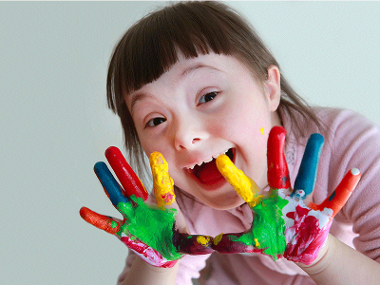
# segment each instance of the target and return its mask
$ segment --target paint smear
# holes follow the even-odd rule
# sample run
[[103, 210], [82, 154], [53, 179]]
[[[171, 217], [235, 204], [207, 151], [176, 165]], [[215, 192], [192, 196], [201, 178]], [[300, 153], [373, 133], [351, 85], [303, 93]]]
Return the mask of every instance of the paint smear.
[[175, 218], [177, 211], [176, 209], [160, 209], [154, 206], [145, 204], [142, 198], [137, 198], [134, 194], [129, 198], [134, 201], [137, 205], [133, 207], [132, 203], [128, 203], [120, 202], [117, 206], [118, 210], [125, 216], [127, 220], [125, 224], [121, 226], [121, 230], [118, 234], [120, 237], [122, 232], [132, 239], [136, 238], [159, 252], [162, 256], [168, 260], [174, 260], [182, 258], [182, 254], [178, 253], [173, 243], [173, 230], [175, 227]]
[[158, 206], [161, 207], [172, 204], [175, 200], [175, 195], [173, 187], [174, 183], [172, 179], [168, 173], [168, 164], [160, 152], [154, 152], [150, 155], [149, 159], [152, 172], [154, 189], [155, 196]]
[[271, 255], [275, 260], [284, 253], [286, 248], [285, 227], [285, 223], [282, 217], [282, 209], [288, 202], [277, 195], [277, 191], [273, 191], [273, 193], [267, 197], [263, 198], [260, 203], [253, 207], [254, 215], [254, 222], [251, 231], [237, 238], [235, 241], [241, 242], [247, 245], [254, 245], [268, 255]]

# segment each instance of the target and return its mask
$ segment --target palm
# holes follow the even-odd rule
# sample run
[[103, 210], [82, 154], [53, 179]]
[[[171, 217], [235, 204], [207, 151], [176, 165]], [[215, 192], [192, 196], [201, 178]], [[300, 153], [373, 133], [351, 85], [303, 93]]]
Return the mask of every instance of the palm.
[[323, 137], [318, 134], [312, 134], [308, 142], [295, 183], [294, 191], [291, 190], [287, 164], [285, 159], [284, 150], [286, 131], [281, 127], [275, 127], [271, 130], [268, 140], [268, 181], [270, 188], [269, 194], [264, 196], [258, 194], [259, 190], [254, 181], [245, 176], [243, 172], [236, 168], [226, 156], [222, 156], [217, 159], [217, 165], [219, 170], [231, 184], [237, 192], [250, 206], [254, 214], [254, 219], [251, 229], [243, 233], [237, 234], [222, 234], [215, 238], [213, 248], [222, 253], [258, 252], [273, 256], [275, 258], [284, 257], [290, 260], [307, 264], [311, 263], [316, 257], [326, 238], [333, 218], [347, 200], [360, 178], [360, 172], [356, 169], [350, 170], [335, 190], [320, 206], [312, 203], [305, 205], [304, 200], [313, 191], [320, 152], [323, 145]]

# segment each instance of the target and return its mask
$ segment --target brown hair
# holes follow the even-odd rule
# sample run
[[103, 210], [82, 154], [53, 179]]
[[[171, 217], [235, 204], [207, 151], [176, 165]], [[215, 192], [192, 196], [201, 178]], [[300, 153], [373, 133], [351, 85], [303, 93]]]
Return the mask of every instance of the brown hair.
[[[202, 2], [196, 1], [174, 3], [146, 16], [130, 27], [116, 46], [110, 61], [107, 80], [107, 95], [109, 107], [120, 117], [125, 137], [125, 142], [130, 162], [138, 167], [138, 172], [145, 170], [144, 155], [133, 121], [124, 99], [126, 95], [157, 79], [173, 65], [178, 61], [178, 52], [182, 53], [186, 58], [192, 58], [202, 54], [214, 53], [234, 56], [246, 65], [260, 82], [264, 82], [267, 78], [267, 68], [271, 65], [279, 66], [273, 55], [266, 47], [253, 28], [234, 10], [222, 3], [211, 1]], [[282, 94], [279, 107], [281, 111], [286, 112], [292, 120], [296, 111], [304, 117], [303, 121], [291, 120], [303, 135], [304, 126], [311, 121], [320, 126], [318, 119], [312, 110], [307, 104], [291, 87], [281, 73], [281, 88]]]

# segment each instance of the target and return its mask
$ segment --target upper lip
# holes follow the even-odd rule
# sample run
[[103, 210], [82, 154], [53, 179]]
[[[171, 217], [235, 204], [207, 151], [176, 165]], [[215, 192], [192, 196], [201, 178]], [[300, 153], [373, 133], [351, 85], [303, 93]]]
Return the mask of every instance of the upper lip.
[[209, 156], [204, 159], [194, 163], [188, 164], [190, 165], [185, 166], [186, 169], [193, 169], [196, 165], [200, 166], [204, 163], [206, 163], [210, 162], [214, 159], [215, 159], [219, 156], [226, 153], [229, 149], [225, 149], [227, 150], [218, 153], [214, 155]]

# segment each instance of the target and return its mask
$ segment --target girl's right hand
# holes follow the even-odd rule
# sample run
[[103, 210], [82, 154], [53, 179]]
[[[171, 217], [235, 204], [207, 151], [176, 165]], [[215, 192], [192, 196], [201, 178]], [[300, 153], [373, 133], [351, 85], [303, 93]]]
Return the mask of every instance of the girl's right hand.
[[212, 237], [191, 235], [186, 233], [187, 228], [181, 213], [176, 205], [173, 187], [173, 182], [168, 173], [168, 166], [163, 156], [157, 152], [152, 153], [149, 158], [154, 182], [154, 189], [157, 205], [147, 204], [148, 194], [143, 185], [126, 161], [118, 148], [110, 146], [106, 151], [107, 159], [117, 176], [122, 186], [117, 182], [104, 162], [95, 163], [94, 170], [112, 203], [123, 216], [123, 220], [98, 214], [85, 207], [81, 207], [80, 214], [83, 219], [96, 227], [116, 236], [126, 245], [145, 261], [156, 267], [171, 267], [185, 254], [199, 255], [213, 252], [211, 246], [213, 241]]

